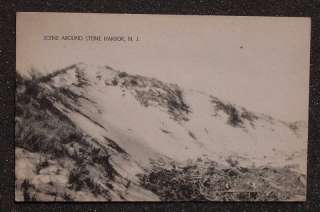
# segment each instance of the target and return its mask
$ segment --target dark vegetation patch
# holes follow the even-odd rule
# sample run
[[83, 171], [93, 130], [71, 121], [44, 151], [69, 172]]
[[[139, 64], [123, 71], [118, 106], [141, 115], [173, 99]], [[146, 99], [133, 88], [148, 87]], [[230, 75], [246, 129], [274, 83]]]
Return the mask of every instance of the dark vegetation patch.
[[134, 86], [137, 86], [138, 84], [138, 83], [135, 79], [131, 79], [130, 84]]
[[140, 176], [142, 186], [158, 195], [162, 201], [190, 201], [194, 200], [199, 201], [281, 201], [293, 199], [297, 196], [304, 196], [306, 189], [302, 181], [305, 180], [305, 176], [297, 173], [287, 168], [260, 167], [256, 168], [241, 167], [236, 163], [231, 167], [220, 166], [216, 162], [210, 161], [203, 161], [199, 160], [182, 164], [171, 162], [165, 165], [155, 165], [144, 175]]
[[188, 121], [188, 115], [191, 111], [190, 112], [190, 108], [186, 103], [183, 98], [182, 91], [178, 88], [174, 86], [170, 86], [163, 84], [161, 88], [159, 88], [155, 89], [154, 87], [147, 89], [136, 89], [135, 92], [135, 96], [138, 101], [144, 106], [146, 107], [151, 106], [159, 106], [167, 109], [167, 110], [169, 114], [174, 120], [179, 121]]
[[186, 115], [189, 113], [190, 113], [190, 108], [185, 102], [183, 98], [182, 91], [178, 88], [172, 89], [168, 88], [166, 89], [167, 93], [167, 102], [169, 110], [170, 113], [174, 115], [172, 116], [177, 120], [181, 119], [185, 121], [189, 120], [188, 119]]
[[117, 75], [121, 78], [123, 78], [128, 76], [129, 75], [125, 72], [121, 72]]
[[[92, 194], [96, 196], [102, 196], [106, 198], [106, 200], [111, 200], [110, 197], [109, 191], [100, 186], [98, 182], [94, 178], [90, 176], [90, 173], [85, 163], [81, 163], [76, 165], [78, 166], [71, 170], [69, 177], [69, 183], [70, 187], [69, 188], [76, 191], [87, 190], [91, 191]], [[109, 184], [108, 182], [104, 185]]]
[[252, 122], [258, 119], [258, 116], [257, 116], [253, 113], [246, 110], [247, 109], [242, 108], [243, 110], [242, 114], [241, 112], [241, 116], [244, 120], [245, 119], [249, 121], [253, 121]]
[[[72, 161], [76, 164], [74, 169], [70, 170], [69, 180], [70, 188], [66, 188], [66, 191], [89, 191], [95, 195], [102, 195], [107, 201], [109, 198], [109, 192], [111, 183], [118, 174], [110, 162], [110, 149], [101, 145], [98, 141], [86, 134], [76, 127], [72, 121], [62, 112], [54, 106], [54, 102], [59, 102], [70, 110], [76, 110], [68, 101], [72, 101], [76, 102], [80, 97], [66, 90], [61, 93], [56, 91], [49, 93], [49, 91], [42, 87], [39, 79], [25, 79], [17, 73], [16, 81], [16, 106], [15, 129], [15, 146], [27, 150], [31, 152], [40, 154], [40, 159], [38, 164], [36, 164], [36, 173], [49, 166], [48, 159], [56, 161], [60, 159]], [[26, 201], [31, 201], [36, 200], [38, 189], [27, 180], [21, 184], [21, 190]], [[72, 200], [73, 196], [64, 193], [54, 195], [59, 195], [59, 198], [68, 201]], [[124, 154], [124, 151], [113, 141], [111, 148]], [[105, 176], [98, 179], [89, 170], [100, 173]], [[53, 190], [55, 185], [49, 183]]]
[[125, 72], [119, 72], [113, 79], [105, 83], [107, 85], [119, 86], [123, 89], [130, 90], [139, 103], [145, 107], [154, 106], [154, 107], [159, 106], [166, 109], [171, 117], [172, 118], [177, 121], [188, 121], [188, 115], [191, 111], [189, 106], [185, 101], [183, 97], [183, 93], [181, 89], [176, 85], [164, 83], [156, 79], [141, 76], [137, 75], [130, 75]]
[[248, 123], [250, 123], [252, 127], [254, 127], [254, 123], [258, 118], [258, 116], [251, 112], [246, 110], [245, 108], [242, 108], [241, 118], [246, 120], [250, 122]]
[[79, 87], [84, 87], [90, 85], [90, 84], [86, 78], [84, 74], [84, 72], [82, 72], [77, 66], [76, 68], [76, 76], [78, 81], [79, 82], [75, 85]]
[[245, 120], [249, 122], [252, 127], [254, 127], [254, 122], [259, 118], [253, 113], [248, 111], [244, 108], [243, 108], [240, 110], [238, 109], [233, 105], [229, 103], [224, 103], [217, 98], [211, 96], [211, 102], [214, 103], [215, 109], [215, 113], [214, 115], [216, 116], [218, 111], [222, 111], [228, 115], [228, 118], [227, 123], [232, 126], [235, 127], [244, 127], [244, 122]]

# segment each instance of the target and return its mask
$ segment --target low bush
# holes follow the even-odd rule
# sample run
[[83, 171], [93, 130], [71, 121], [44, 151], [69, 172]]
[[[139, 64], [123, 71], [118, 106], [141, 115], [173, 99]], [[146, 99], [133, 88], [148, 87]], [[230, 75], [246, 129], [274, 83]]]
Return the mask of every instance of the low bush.
[[226, 104], [215, 98], [212, 98], [211, 102], [215, 104], [215, 108], [216, 112], [221, 110], [228, 115], [228, 118], [227, 123], [232, 126], [235, 127], [241, 127], [243, 126], [243, 122], [241, 118], [240, 113], [236, 108], [236, 107], [231, 104]]
[[127, 77], [129, 75], [125, 72], [120, 72], [118, 76], [121, 78]]
[[238, 162], [230, 161], [232, 166], [228, 168], [224, 166], [218, 165], [216, 162], [210, 161], [201, 162], [200, 160], [181, 164], [173, 162], [165, 165], [155, 165], [145, 174], [140, 177], [142, 186], [158, 195], [162, 201], [190, 201], [194, 200], [205, 201], [207, 200], [212, 201], [281, 201], [288, 200], [297, 196], [304, 196], [306, 189], [304, 184], [298, 181], [302, 176], [295, 172], [285, 168], [260, 167], [256, 168], [249, 168], [239, 167]]

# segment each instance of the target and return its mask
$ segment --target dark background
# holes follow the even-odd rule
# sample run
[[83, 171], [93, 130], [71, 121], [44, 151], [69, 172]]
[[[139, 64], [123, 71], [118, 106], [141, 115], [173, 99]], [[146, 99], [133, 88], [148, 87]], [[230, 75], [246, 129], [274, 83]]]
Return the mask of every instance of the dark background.
[[[0, 69], [0, 188], [0, 212], [19, 211], [118, 211], [175, 211], [191, 211], [195, 212], [206, 211], [286, 211], [290, 212], [299, 211], [320, 211], [320, 141], [319, 137], [320, 129], [320, 33], [320, 0], [240, 0], [192, 1], [188, 0], [182, 1], [169, 0], [165, 2], [151, 0], [109, 1], [90, 0], [86, 1], [76, 0], [39, 0], [9, 1], [1, 0], [0, 5]], [[237, 202], [156, 202], [152, 203], [148, 202], [108, 203], [14, 203], [14, 106], [15, 84], [15, 15], [16, 11], [69, 12], [123, 13], [170, 14], [209, 15], [264, 16], [297, 16], [312, 17], [312, 28], [310, 74], [309, 124], [308, 175], [308, 186], [307, 201], [303, 203], [287, 202], [257, 202], [253, 203]]]

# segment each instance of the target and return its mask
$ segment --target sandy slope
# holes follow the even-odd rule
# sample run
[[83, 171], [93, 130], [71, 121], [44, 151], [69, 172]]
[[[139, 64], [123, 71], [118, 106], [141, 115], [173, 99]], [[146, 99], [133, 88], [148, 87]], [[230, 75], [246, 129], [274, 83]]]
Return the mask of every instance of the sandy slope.
[[[140, 200], [159, 199], [156, 195], [139, 186], [139, 175], [152, 168], [150, 161], [174, 161], [178, 163], [185, 163], [189, 160], [196, 160], [200, 158], [215, 161], [224, 166], [229, 166], [234, 163], [242, 167], [259, 167], [263, 166], [278, 167], [286, 167], [305, 175], [306, 169], [307, 127], [302, 123], [286, 123], [263, 114], [249, 112], [242, 107], [234, 105], [211, 95], [190, 89], [185, 89], [150, 78], [139, 76], [133, 76], [113, 69], [109, 67], [91, 67], [84, 64], [77, 64], [40, 79], [39, 84], [49, 97], [53, 96], [50, 102], [70, 119], [73, 124], [85, 134], [91, 137], [101, 146], [105, 147], [109, 145], [111, 141], [116, 143], [126, 154], [111, 150], [110, 163], [119, 174], [118, 183], [114, 183], [109, 195], [112, 200]], [[22, 150], [18, 149], [16, 153], [17, 157], [16, 167], [22, 182], [24, 176], [32, 176], [36, 175], [23, 167], [32, 166], [34, 158], [38, 156], [31, 153], [22, 154]], [[132, 182], [130, 188], [125, 188], [123, 180], [128, 180]], [[54, 98], [53, 92], [58, 92], [63, 101]], [[89, 170], [102, 171], [94, 166]], [[60, 185], [66, 184], [66, 179], [59, 177], [63, 181]], [[86, 197], [80, 198], [78, 193], [73, 195], [80, 200]], [[24, 158], [33, 158], [29, 160], [24, 164]], [[100, 200], [92, 196], [91, 200]], [[66, 177], [71, 173], [65, 173]]]
[[[210, 95], [192, 90], [183, 90], [183, 97], [191, 111], [188, 115], [188, 121], [177, 121], [168, 116], [167, 108], [157, 105], [145, 107], [138, 102], [134, 95], [137, 90], [161, 90], [147, 84], [144, 88], [121, 87], [121, 85], [113, 86], [105, 85], [120, 73], [118, 71], [102, 67], [88, 67], [82, 64], [79, 68], [90, 85], [80, 90], [91, 100], [96, 104], [84, 104], [80, 110], [98, 122], [107, 129], [102, 132], [113, 138], [135, 158], [142, 162], [159, 154], [177, 160], [183, 160], [205, 156], [211, 159], [222, 161], [218, 158], [227, 158], [231, 156], [239, 157], [239, 161], [251, 165], [272, 165], [276, 166], [291, 165], [297, 163], [301, 172], [306, 173], [305, 156], [296, 161], [290, 160], [294, 154], [306, 152], [306, 130], [298, 135], [285, 123], [262, 114], [254, 114], [258, 117], [251, 126], [249, 120], [244, 120], [243, 127], [235, 127], [227, 124], [228, 115], [223, 111], [215, 111], [214, 105], [211, 101]], [[53, 81], [52, 86], [65, 86], [76, 81], [74, 71], [70, 70], [66, 74], [57, 76]], [[90, 127], [80, 120], [81, 118], [74, 114], [70, 114], [80, 127], [92, 136], [97, 137], [101, 136], [101, 132], [94, 125]], [[78, 90], [70, 84], [69, 89]], [[239, 106], [235, 106], [239, 111], [244, 110]], [[153, 80], [144, 77], [142, 81]], [[125, 81], [130, 79], [122, 79]]]

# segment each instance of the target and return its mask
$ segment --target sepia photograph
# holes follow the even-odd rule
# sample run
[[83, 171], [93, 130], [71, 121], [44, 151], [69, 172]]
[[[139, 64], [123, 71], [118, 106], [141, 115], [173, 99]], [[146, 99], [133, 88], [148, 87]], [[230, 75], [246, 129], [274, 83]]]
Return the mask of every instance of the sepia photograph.
[[274, 17], [118, 14], [26, 12], [17, 12], [16, 18], [15, 168], [15, 200], [19, 202], [74, 202], [194, 201], [306, 201], [307, 185], [308, 109], [309, 95], [310, 37], [311, 24], [310, 18], [298, 17]]

